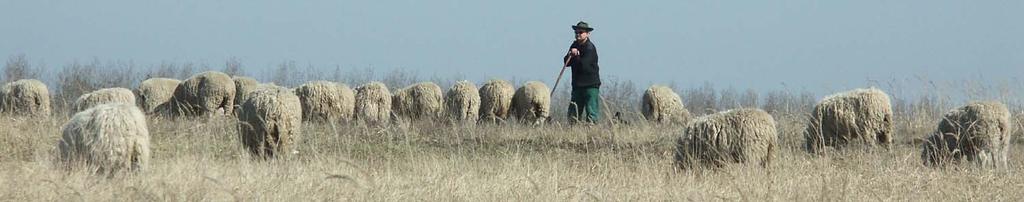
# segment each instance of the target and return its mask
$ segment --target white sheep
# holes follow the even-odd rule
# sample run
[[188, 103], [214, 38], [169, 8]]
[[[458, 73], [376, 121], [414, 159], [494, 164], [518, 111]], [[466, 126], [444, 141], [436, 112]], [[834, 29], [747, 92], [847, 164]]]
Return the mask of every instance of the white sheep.
[[295, 89], [295, 92], [299, 97], [302, 104], [303, 118], [304, 121], [322, 121], [347, 120], [352, 117], [354, 108], [354, 92], [346, 85], [328, 81], [314, 81], [305, 84]]
[[356, 90], [354, 111], [356, 120], [371, 125], [381, 125], [390, 123], [391, 119], [392, 97], [390, 92], [385, 84], [378, 82], [371, 82], [357, 88]]
[[512, 114], [514, 114], [517, 119], [525, 123], [538, 124], [546, 122], [550, 116], [550, 90], [544, 83], [536, 81], [527, 82], [514, 93], [512, 104]]
[[1008, 153], [1014, 129], [1010, 119], [1010, 112], [1003, 103], [995, 101], [974, 102], [947, 112], [939, 122], [935, 133], [926, 139], [923, 145], [922, 158], [926, 165], [937, 166], [948, 164], [955, 164], [965, 159], [978, 165], [988, 167], [1007, 167]]
[[685, 123], [690, 119], [690, 114], [683, 104], [682, 100], [679, 95], [670, 88], [664, 86], [654, 85], [649, 88], [645, 91], [641, 100], [641, 111], [645, 118], [650, 121], [660, 123]]
[[869, 147], [879, 145], [887, 148], [893, 139], [893, 113], [889, 97], [885, 92], [874, 88], [858, 89], [832, 95], [825, 98], [815, 106], [811, 114], [809, 123], [804, 133], [806, 150], [812, 153], [821, 153], [825, 147], [841, 148], [853, 145], [863, 145]]
[[468, 124], [475, 124], [479, 117], [479, 110], [481, 103], [481, 98], [474, 83], [467, 81], [459, 81], [450, 88], [445, 95], [445, 106], [447, 117], [453, 121]]
[[297, 153], [294, 149], [295, 145], [301, 136], [301, 130], [302, 110], [299, 98], [287, 88], [267, 85], [255, 89], [241, 102], [238, 114], [240, 139], [251, 154], [258, 157], [271, 158], [290, 153]]
[[5, 84], [0, 91], [0, 112], [7, 114], [45, 117], [50, 115], [51, 111], [51, 107], [50, 94], [45, 84], [38, 80], [30, 79], [24, 79]]
[[481, 98], [481, 102], [479, 112], [480, 120], [490, 122], [494, 122], [507, 119], [511, 108], [512, 97], [513, 97], [516, 90], [512, 84], [507, 81], [498, 79], [494, 79], [486, 82], [479, 90], [479, 94]]
[[176, 79], [166, 78], [150, 78], [141, 82], [134, 92], [136, 95], [137, 103], [145, 113], [154, 113], [161, 109], [166, 108], [168, 103], [173, 96], [174, 90], [181, 81]]
[[756, 163], [763, 167], [768, 167], [777, 147], [778, 137], [776, 129], [776, 124], [772, 116], [760, 109], [742, 108], [721, 112], [700, 117], [688, 123], [679, 139], [677, 140], [675, 158], [677, 165], [684, 169], [691, 169], [699, 167], [710, 168], [718, 168], [730, 163]]
[[177, 115], [194, 116], [198, 116], [218, 113], [219, 112], [230, 114], [233, 108], [236, 95], [234, 81], [226, 74], [214, 71], [207, 71], [195, 75], [181, 82], [176, 88], [170, 105], [172, 108], [169, 112]]
[[249, 77], [238, 76], [234, 76], [232, 78], [235, 88], [234, 109], [237, 109], [241, 102], [244, 101], [247, 94], [255, 88], [261, 84], [253, 78]]
[[59, 160], [69, 168], [84, 166], [99, 174], [112, 174], [122, 171], [135, 171], [145, 168], [150, 158], [150, 137], [143, 112], [133, 104], [117, 103], [99, 105], [77, 113], [62, 127], [62, 138], [58, 143]]
[[392, 111], [398, 116], [415, 120], [422, 119], [432, 119], [439, 118], [443, 110], [443, 92], [439, 86], [431, 82], [417, 83], [396, 91], [392, 97]]

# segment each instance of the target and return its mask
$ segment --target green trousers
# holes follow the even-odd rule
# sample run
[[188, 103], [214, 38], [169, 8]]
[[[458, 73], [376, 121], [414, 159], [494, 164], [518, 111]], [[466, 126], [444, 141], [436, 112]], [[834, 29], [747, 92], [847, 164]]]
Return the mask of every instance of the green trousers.
[[583, 88], [572, 87], [571, 100], [568, 111], [568, 117], [570, 121], [574, 123], [578, 121], [582, 121], [594, 123], [600, 120], [600, 102], [599, 87], [581, 87]]

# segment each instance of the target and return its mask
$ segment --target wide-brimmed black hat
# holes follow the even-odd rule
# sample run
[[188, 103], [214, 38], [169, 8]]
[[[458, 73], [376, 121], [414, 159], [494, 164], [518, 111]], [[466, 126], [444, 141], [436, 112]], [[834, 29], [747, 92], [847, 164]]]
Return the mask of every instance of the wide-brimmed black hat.
[[572, 26], [572, 29], [575, 30], [583, 30], [587, 32], [590, 32], [594, 30], [594, 28], [590, 27], [589, 24], [583, 21], [579, 21], [576, 25]]

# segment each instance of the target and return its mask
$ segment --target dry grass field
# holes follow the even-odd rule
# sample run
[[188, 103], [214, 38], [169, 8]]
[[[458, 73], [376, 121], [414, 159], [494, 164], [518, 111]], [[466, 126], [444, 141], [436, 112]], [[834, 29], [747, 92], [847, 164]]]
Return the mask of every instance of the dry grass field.
[[806, 154], [798, 148], [802, 118], [798, 116], [779, 116], [783, 148], [767, 171], [758, 167], [735, 166], [716, 171], [678, 171], [672, 165], [672, 146], [680, 126], [601, 124], [590, 126], [564, 126], [557, 123], [539, 127], [510, 124], [503, 125], [455, 126], [403, 122], [387, 128], [371, 128], [349, 125], [305, 125], [298, 155], [271, 161], [253, 161], [241, 149], [232, 117], [218, 117], [202, 120], [149, 119], [154, 158], [147, 169], [138, 173], [107, 178], [56, 169], [52, 162], [63, 118], [30, 119], [4, 118], [0, 126], [0, 201], [107, 201], [111, 200], [156, 201], [309, 201], [317, 200], [390, 201], [434, 200], [453, 201], [577, 201], [647, 201], [656, 200], [733, 201], [737, 200], [778, 201], [1024, 201], [1024, 148], [1015, 144], [1011, 153], [1011, 167], [1006, 170], [992, 170], [964, 167], [937, 169], [921, 166], [918, 147], [908, 140], [887, 152], [852, 152], [819, 157]]
[[[68, 119], [67, 104], [79, 95], [102, 87], [132, 87], [145, 77], [183, 78], [201, 69], [190, 64], [144, 68], [96, 63], [72, 64], [58, 70], [55, 77], [42, 74], [54, 98], [55, 115], [47, 118], [0, 117], [0, 201], [460, 201], [1024, 201], [1024, 148], [1018, 131], [1010, 153], [1010, 168], [995, 170], [967, 166], [940, 168], [923, 167], [920, 157], [920, 139], [933, 130], [942, 113], [962, 104], [962, 100], [993, 99], [1005, 101], [1017, 117], [1016, 124], [1020, 128], [1021, 102], [1013, 92], [1024, 84], [985, 86], [967, 82], [954, 82], [955, 89], [935, 85], [915, 90], [873, 82], [894, 97], [896, 146], [887, 151], [847, 151], [819, 156], [809, 155], [800, 149], [807, 114], [820, 95], [792, 90], [758, 93], [753, 91], [739, 92], [731, 88], [717, 90], [709, 85], [676, 89], [691, 112], [700, 115], [741, 106], [760, 107], [775, 116], [781, 146], [769, 168], [733, 166], [714, 171], [680, 171], [672, 165], [674, 143], [683, 126], [675, 125], [653, 125], [638, 119], [637, 106], [643, 87], [608, 77], [602, 90], [608, 112], [624, 112], [628, 124], [605, 122], [594, 125], [575, 126], [563, 125], [568, 91], [562, 87], [552, 100], [554, 122], [541, 126], [511, 124], [466, 126], [403, 121], [381, 128], [346, 124], [304, 124], [297, 155], [269, 161], [251, 160], [239, 140], [234, 117], [226, 116], [195, 119], [166, 119], [152, 116], [148, 121], [153, 157], [148, 167], [139, 172], [111, 177], [94, 176], [83, 171], [64, 172], [54, 164], [61, 125]], [[432, 80], [445, 89], [456, 79], [419, 79], [415, 73], [397, 72], [379, 75], [371, 71], [304, 75], [287, 62], [260, 80], [293, 87], [305, 81], [323, 79], [342, 82], [353, 86], [373, 80], [382, 81], [394, 89], [419, 81]], [[235, 75], [239, 68], [224, 70]]]

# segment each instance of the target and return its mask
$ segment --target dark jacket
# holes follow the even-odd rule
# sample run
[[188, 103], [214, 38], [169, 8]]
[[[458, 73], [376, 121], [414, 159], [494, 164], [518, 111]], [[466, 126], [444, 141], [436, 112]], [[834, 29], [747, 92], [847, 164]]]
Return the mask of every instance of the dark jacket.
[[[601, 83], [599, 74], [598, 57], [596, 48], [590, 39], [581, 44], [574, 42], [571, 44], [570, 48], [577, 48], [580, 53], [579, 57], [573, 57], [569, 64], [572, 68], [572, 86], [577, 88], [582, 87], [600, 87]], [[563, 59], [563, 61], [569, 57], [568, 53]]]

